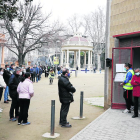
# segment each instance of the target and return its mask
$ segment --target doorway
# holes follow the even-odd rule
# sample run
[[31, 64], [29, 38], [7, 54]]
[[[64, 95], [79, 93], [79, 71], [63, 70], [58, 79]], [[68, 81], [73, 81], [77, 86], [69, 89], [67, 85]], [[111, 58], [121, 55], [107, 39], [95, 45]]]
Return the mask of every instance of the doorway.
[[133, 69], [138, 68], [140, 68], [140, 47], [136, 48], [133, 48]]

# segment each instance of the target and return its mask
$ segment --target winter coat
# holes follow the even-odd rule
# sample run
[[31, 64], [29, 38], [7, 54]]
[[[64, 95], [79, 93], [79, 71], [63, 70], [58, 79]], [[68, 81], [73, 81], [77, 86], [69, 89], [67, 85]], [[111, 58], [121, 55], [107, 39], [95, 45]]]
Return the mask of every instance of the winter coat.
[[131, 85], [133, 86], [133, 96], [138, 97], [140, 97], [140, 76], [138, 76], [134, 75], [131, 81]]
[[[33, 67], [33, 72], [34, 74], [39, 74], [39, 68], [38, 67]], [[34, 72], [35, 72], [35, 73]]]
[[23, 82], [20, 82], [17, 88], [17, 91], [19, 95], [20, 100], [21, 99], [31, 99], [31, 98], [34, 94], [33, 85], [31, 80], [26, 78]]
[[6, 87], [6, 83], [5, 83], [2, 75], [0, 75], [0, 88]]
[[14, 73], [15, 74], [12, 74], [9, 80], [9, 85], [8, 83], [9, 87], [9, 93], [11, 98], [18, 98], [17, 88], [20, 81], [20, 79], [19, 75], [18, 75]]
[[73, 86], [69, 81], [69, 80], [66, 76], [62, 75], [61, 74], [61, 78], [60, 76], [58, 83], [59, 93], [59, 98], [61, 103], [69, 103], [73, 102], [73, 97], [70, 93], [70, 92], [73, 93], [77, 90], [73, 87]]
[[8, 86], [9, 81], [11, 74], [8, 70], [4, 70], [3, 77], [6, 84]]

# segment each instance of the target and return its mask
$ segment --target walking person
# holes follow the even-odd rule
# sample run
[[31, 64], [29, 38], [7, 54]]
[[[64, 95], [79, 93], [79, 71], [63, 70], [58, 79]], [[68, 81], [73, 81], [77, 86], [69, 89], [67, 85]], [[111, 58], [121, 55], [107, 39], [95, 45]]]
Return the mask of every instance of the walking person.
[[69, 128], [73, 126], [68, 123], [70, 122], [67, 122], [67, 115], [69, 110], [70, 104], [70, 103], [74, 101], [73, 99], [73, 95], [72, 95], [76, 90], [70, 82], [68, 78], [68, 69], [64, 68], [66, 69], [63, 69], [61, 77], [59, 79], [58, 84], [59, 94], [59, 98], [61, 105], [60, 114], [60, 118], [59, 125], [60, 123], [61, 127], [64, 127]]
[[[3, 88], [6, 88], [6, 83], [4, 82], [3, 75], [3, 71], [4, 71], [1, 67], [0, 70], [0, 102], [2, 97], [3, 92]], [[0, 112], [2, 112], [2, 110], [4, 109], [0, 108]]]
[[7, 101], [11, 101], [8, 97], [9, 93], [9, 89], [8, 84], [11, 74], [9, 71], [9, 65], [6, 65], [4, 70], [3, 77], [4, 80], [6, 84], [6, 88], [4, 94], [4, 103], [7, 103], [5, 104], [10, 103]]
[[[19, 102], [17, 90], [18, 85], [20, 81], [20, 75], [22, 75], [21, 68], [19, 67], [18, 66], [15, 70], [15, 71], [11, 76], [9, 80], [9, 85], [8, 83], [9, 87], [9, 93], [12, 100], [10, 111], [10, 121], [16, 121], [19, 116]], [[14, 109], [15, 111], [15, 117], [14, 114]]]
[[[33, 85], [32, 81], [30, 80], [31, 76], [31, 74], [27, 72], [25, 75], [25, 79], [21, 82], [19, 84], [17, 88], [17, 91], [19, 95], [19, 96], [20, 112], [18, 120], [18, 125], [20, 125], [22, 123], [22, 125], [28, 125], [31, 123], [29, 122], [28, 121], [28, 112], [30, 104], [30, 100], [32, 96], [33, 97], [34, 94]], [[23, 123], [21, 122], [23, 121]]]
[[134, 104], [132, 100], [132, 94], [133, 86], [131, 85], [131, 81], [133, 77], [134, 73], [134, 72], [131, 67], [132, 67], [132, 65], [128, 63], [125, 63], [124, 69], [126, 70], [126, 74], [124, 80], [124, 82], [119, 85], [123, 85], [124, 92], [123, 96], [125, 100], [126, 104], [126, 109], [122, 112], [125, 113], [131, 113], [131, 106], [133, 109]]
[[132, 118], [138, 117], [138, 112], [139, 100], [138, 102], [140, 95], [140, 68], [136, 68], [135, 70], [135, 74], [132, 79], [131, 84], [133, 86], [133, 90], [134, 102], [134, 116], [133, 114]]

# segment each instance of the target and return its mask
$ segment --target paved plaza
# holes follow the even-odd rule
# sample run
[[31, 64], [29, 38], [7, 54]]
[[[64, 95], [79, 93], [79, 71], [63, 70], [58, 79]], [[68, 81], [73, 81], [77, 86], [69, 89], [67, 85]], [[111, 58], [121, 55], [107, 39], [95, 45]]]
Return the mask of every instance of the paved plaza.
[[82, 130], [72, 138], [69, 140], [140, 140], [140, 117], [136, 118], [132, 118], [133, 113], [126, 114], [122, 113], [122, 110], [109, 109], [105, 112], [95, 120], [88, 125]]
[[84, 72], [79, 72], [77, 78], [76, 79], [74, 73], [73, 73], [71, 78], [70, 79], [71, 82], [76, 89], [76, 93], [74, 93], [74, 99], [75, 101], [70, 105], [70, 109], [68, 115], [68, 121], [72, 124], [72, 128], [62, 128], [59, 124], [60, 105], [58, 94], [58, 79], [54, 79], [54, 81], [53, 85], [49, 85], [49, 79], [44, 77], [44, 74], [42, 77], [41, 81], [38, 82], [40, 83], [35, 83], [33, 84], [35, 93], [34, 97], [31, 100], [31, 102], [29, 110], [29, 116], [28, 121], [31, 122], [31, 125], [25, 126], [19, 126], [18, 127], [17, 122], [10, 122], [9, 119], [9, 111], [11, 103], [7, 104], [3, 104], [3, 97], [0, 104], [3, 109], [4, 109], [2, 113], [0, 113], [0, 140], [45, 140], [45, 138], [41, 136], [46, 132], [50, 132], [50, 128], [51, 106], [51, 100], [55, 100], [55, 132], [60, 134], [60, 136], [55, 140], [68, 140], [71, 138], [84, 128], [104, 112], [104, 109], [102, 108], [91, 105], [84, 101], [83, 110], [84, 108], [83, 115], [87, 118], [83, 120], [74, 120], [70, 118], [79, 116], [80, 104], [80, 92], [84, 90], [84, 98], [87, 98], [100, 97], [104, 95], [104, 74], [99, 74], [89, 73], [85, 74]]

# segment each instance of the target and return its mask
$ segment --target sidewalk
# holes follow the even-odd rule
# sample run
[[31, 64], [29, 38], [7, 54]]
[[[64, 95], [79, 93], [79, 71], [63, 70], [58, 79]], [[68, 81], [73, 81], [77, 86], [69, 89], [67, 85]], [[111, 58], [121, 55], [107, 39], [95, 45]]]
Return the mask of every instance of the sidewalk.
[[133, 113], [126, 114], [122, 113], [122, 110], [109, 109], [101, 115], [87, 126], [73, 137], [69, 140], [140, 140], [140, 117], [136, 118], [132, 118]]

